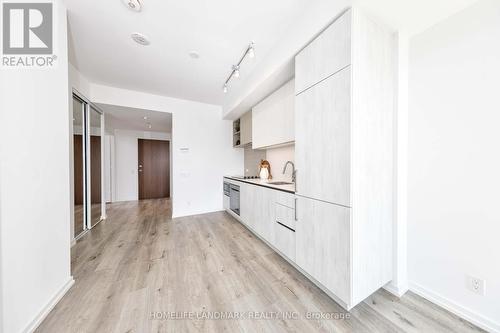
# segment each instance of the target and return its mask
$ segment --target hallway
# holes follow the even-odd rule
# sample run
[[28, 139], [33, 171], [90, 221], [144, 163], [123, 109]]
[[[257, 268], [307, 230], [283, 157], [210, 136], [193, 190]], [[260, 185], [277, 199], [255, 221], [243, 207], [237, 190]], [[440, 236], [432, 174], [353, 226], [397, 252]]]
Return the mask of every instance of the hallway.
[[[219, 212], [175, 219], [171, 219], [170, 198], [109, 204], [108, 219], [82, 237], [72, 249], [72, 272], [76, 283], [40, 326], [36, 332], [225, 332], [270, 332], [293, 331], [305, 332], [322, 331], [349, 332], [476, 332], [480, 330], [442, 309], [411, 293], [399, 300], [384, 291], [380, 291], [347, 313], [288, 263], [225, 212]], [[272, 318], [228, 320], [179, 319], [185, 310], [195, 315], [217, 311], [236, 311], [245, 315], [276, 315]], [[308, 312], [314, 315], [319, 314], [345, 318], [330, 319], [306, 318]], [[177, 319], [165, 317], [175, 311]], [[294, 317], [288, 320], [281, 317], [288, 314]]]

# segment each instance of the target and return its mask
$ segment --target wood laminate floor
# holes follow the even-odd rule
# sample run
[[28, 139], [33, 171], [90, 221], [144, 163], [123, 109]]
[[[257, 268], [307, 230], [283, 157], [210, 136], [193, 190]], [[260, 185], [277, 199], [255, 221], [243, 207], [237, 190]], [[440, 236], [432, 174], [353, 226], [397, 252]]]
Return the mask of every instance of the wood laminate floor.
[[[72, 273], [76, 282], [36, 331], [52, 333], [65, 332], [322, 332], [481, 332], [478, 328], [410, 292], [400, 299], [384, 291], [379, 291], [347, 313], [325, 294], [271, 249], [225, 212], [220, 212], [175, 219], [171, 220], [170, 201], [166, 199], [109, 204], [108, 219], [82, 237], [72, 249]], [[207, 319], [206, 316], [226, 316], [225, 319]]]

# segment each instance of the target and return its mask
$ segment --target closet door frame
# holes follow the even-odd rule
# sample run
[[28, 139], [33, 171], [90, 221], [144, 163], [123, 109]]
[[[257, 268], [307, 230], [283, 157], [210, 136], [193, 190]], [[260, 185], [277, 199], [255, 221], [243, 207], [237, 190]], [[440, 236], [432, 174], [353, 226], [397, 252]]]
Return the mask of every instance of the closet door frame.
[[[86, 208], [87, 206], [87, 190], [86, 188], [87, 184], [86, 177], [87, 179], [86, 160], [86, 151], [87, 147], [86, 138], [86, 113], [87, 103], [83, 97], [82, 99], [82, 95], [73, 91], [72, 98], [77, 100], [81, 103], [82, 111], [81, 109], [83, 122], [82, 123], [82, 146], [83, 144], [82, 153], [83, 173], [82, 177], [83, 202], [83, 220], [79, 221], [74, 220], [74, 224], [79, 223], [83, 224], [81, 232], [77, 235], [73, 234], [74, 240], [78, 239], [85, 234], [88, 229], [87, 224], [87, 215], [88, 213]], [[73, 174], [72, 184], [74, 184], [75, 180], [75, 175]], [[71, 130], [74, 137], [74, 125]], [[73, 160], [73, 171], [75, 168]], [[70, 203], [74, 206], [74, 202]]]
[[[105, 131], [104, 114], [102, 110], [77, 90], [73, 88], [72, 91], [72, 95], [78, 99], [83, 103], [84, 123], [83, 128], [84, 154], [83, 158], [84, 164], [84, 177], [83, 181], [84, 195], [84, 231], [74, 239], [79, 238], [106, 218], [106, 208], [104, 196], [104, 167], [103, 163], [104, 159], [104, 139]], [[100, 116], [101, 155], [101, 216], [99, 221], [93, 225], [91, 219], [91, 177], [90, 158], [91, 154], [90, 149], [90, 116], [91, 108], [95, 110]]]

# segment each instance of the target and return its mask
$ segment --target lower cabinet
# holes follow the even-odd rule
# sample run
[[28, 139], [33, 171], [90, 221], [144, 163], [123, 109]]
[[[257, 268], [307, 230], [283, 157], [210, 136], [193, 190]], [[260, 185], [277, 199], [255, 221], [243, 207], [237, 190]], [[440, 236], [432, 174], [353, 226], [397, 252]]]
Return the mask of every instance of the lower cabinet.
[[[392, 276], [392, 266], [391, 247], [383, 244], [384, 239], [390, 241], [389, 232], [365, 225], [360, 225], [360, 220], [352, 219], [352, 208], [338, 205], [264, 187], [240, 182], [240, 220], [257, 235], [269, 243], [283, 256], [292, 262], [316, 281], [344, 308], [350, 309], [389, 281]], [[387, 253], [386, 258], [379, 254], [383, 250]]]
[[302, 197], [297, 197], [296, 210], [297, 217], [296, 228], [296, 264], [318, 281], [345, 303], [350, 304], [351, 285], [350, 249], [350, 208]]
[[273, 245], [283, 254], [288, 258], [294, 262], [296, 258], [296, 238], [295, 231], [287, 228], [278, 222], [275, 222], [274, 226], [275, 230], [274, 242]]
[[276, 192], [277, 191], [260, 186], [242, 183], [240, 186], [240, 202], [241, 220], [257, 233], [261, 237], [270, 242], [272, 241], [274, 233], [274, 227], [273, 222], [275, 217], [274, 206]]

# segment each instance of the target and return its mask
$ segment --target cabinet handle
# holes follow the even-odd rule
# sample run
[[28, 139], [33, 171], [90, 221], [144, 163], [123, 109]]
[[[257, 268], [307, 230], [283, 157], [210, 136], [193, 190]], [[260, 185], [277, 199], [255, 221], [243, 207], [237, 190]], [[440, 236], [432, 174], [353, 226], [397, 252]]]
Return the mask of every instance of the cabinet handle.
[[295, 221], [298, 221], [297, 214], [297, 204], [298, 198], [295, 198], [294, 201], [294, 207], [295, 205], [294, 213], [294, 217]]
[[294, 170], [294, 178], [295, 188], [295, 192], [297, 192], [297, 171], [299, 170]]

